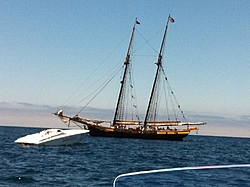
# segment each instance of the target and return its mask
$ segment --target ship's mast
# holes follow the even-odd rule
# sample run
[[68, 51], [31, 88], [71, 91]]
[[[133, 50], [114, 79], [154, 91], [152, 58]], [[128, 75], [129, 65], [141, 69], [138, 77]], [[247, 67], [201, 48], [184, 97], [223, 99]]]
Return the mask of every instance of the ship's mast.
[[125, 92], [126, 86], [125, 88], [126, 83], [126, 79], [129, 66], [130, 62], [130, 52], [133, 40], [136, 24], [140, 24], [137, 20], [137, 18], [136, 17], [134, 24], [132, 31], [132, 32], [128, 48], [125, 61], [124, 62], [125, 67], [124, 69], [123, 78], [122, 78], [120, 90], [118, 99], [117, 104], [115, 111], [115, 113], [113, 121], [113, 125], [115, 125], [117, 120], [119, 119], [123, 119], [124, 111], [123, 103], [125, 99]]
[[157, 108], [158, 97], [157, 93], [158, 89], [157, 89], [159, 85], [158, 86], [159, 80], [159, 76], [160, 72], [162, 69], [162, 58], [165, 45], [166, 38], [167, 34], [167, 32], [169, 21], [173, 22], [173, 18], [170, 17], [170, 13], [169, 15], [165, 29], [160, 50], [158, 57], [157, 64], [156, 62], [157, 68], [157, 69], [153, 85], [152, 89], [148, 106], [145, 117], [144, 123], [144, 127], [146, 127], [147, 123], [153, 120], [152, 119], [152, 118], [155, 119], [156, 112]]

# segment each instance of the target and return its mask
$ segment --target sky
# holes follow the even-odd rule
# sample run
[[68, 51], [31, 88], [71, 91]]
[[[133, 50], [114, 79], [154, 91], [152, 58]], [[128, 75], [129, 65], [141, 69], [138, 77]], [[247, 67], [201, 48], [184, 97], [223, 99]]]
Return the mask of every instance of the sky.
[[[74, 111], [85, 105], [87, 99], [77, 99], [83, 102], [70, 101], [72, 94], [78, 92], [79, 98], [87, 88], [91, 88], [95, 81], [102, 82], [100, 78], [106, 73], [113, 72], [123, 63], [125, 57], [131, 31], [135, 18], [139, 20], [141, 24], [137, 26], [135, 36], [135, 44], [138, 50], [133, 60], [137, 63], [133, 65], [137, 70], [135, 74], [135, 80], [141, 80], [137, 89], [142, 114], [146, 107], [155, 70], [154, 62], [156, 59], [164, 29], [169, 13], [176, 21], [169, 26], [164, 56], [164, 66], [171, 85], [182, 108], [190, 119], [208, 122], [206, 126], [200, 127], [200, 134], [250, 137], [250, 114], [249, 110], [250, 102], [250, 33], [250, 14], [249, 10], [250, 4], [249, 0], [228, 0], [208, 1], [192, 0], [188, 1], [160, 0], [153, 1], [145, 0], [112, 1], [108, 0], [100, 1], [96, 0], [74, 1], [47, 1], [27, 0], [21, 1], [7, 0], [0, 0], [0, 119], [2, 125], [38, 126], [49, 125], [56, 126], [62, 125], [51, 113], [65, 105], [71, 105]], [[106, 90], [105, 95], [93, 102], [92, 118], [98, 112], [105, 114], [112, 104], [112, 100], [116, 100], [117, 90], [113, 89], [119, 81], [110, 84], [114, 87]], [[147, 39], [150, 45], [141, 45], [145, 42], [143, 38]], [[109, 115], [114, 114], [108, 111]]]

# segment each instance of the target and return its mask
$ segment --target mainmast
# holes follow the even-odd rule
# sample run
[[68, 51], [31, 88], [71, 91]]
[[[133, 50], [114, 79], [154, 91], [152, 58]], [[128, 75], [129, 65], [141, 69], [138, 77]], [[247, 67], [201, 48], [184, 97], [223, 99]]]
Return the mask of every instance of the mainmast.
[[115, 126], [116, 121], [119, 120], [123, 119], [124, 111], [123, 102], [125, 99], [125, 91], [126, 87], [125, 87], [127, 79], [126, 81], [126, 79], [129, 66], [130, 62], [130, 52], [133, 40], [136, 24], [140, 24], [137, 20], [137, 18], [136, 17], [134, 24], [132, 31], [132, 32], [128, 48], [125, 61], [124, 64], [125, 66], [123, 76], [121, 83], [121, 85], [118, 99], [117, 104], [115, 111], [114, 120], [113, 118], [113, 123]]
[[159, 75], [162, 70], [162, 58], [165, 45], [166, 38], [169, 21], [172, 22], [174, 22], [173, 18], [170, 17], [170, 13], [169, 15], [165, 29], [160, 50], [158, 57], [157, 64], [156, 62], [157, 68], [157, 69], [153, 85], [152, 89], [148, 106], [145, 117], [144, 123], [144, 127], [146, 127], [147, 123], [153, 120], [154, 121], [156, 116], [158, 100], [158, 89], [159, 85], [158, 85], [160, 77]]

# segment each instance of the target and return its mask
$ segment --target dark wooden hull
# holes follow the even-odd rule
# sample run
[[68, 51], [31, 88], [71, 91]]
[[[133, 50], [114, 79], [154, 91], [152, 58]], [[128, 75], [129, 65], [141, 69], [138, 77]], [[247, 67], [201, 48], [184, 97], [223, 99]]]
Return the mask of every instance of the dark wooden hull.
[[130, 138], [145, 139], [164, 140], [182, 141], [189, 133], [190, 132], [189, 130], [167, 131], [153, 131], [147, 130], [149, 131], [143, 131], [131, 129], [115, 129], [101, 126], [93, 125], [87, 125], [89, 130], [90, 130], [90, 135], [93, 136], [109, 137], [122, 138]]

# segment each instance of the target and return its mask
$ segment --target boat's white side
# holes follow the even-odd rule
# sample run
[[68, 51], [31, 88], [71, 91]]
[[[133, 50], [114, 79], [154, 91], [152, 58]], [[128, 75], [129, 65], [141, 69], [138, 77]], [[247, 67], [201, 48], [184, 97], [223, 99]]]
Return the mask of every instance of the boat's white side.
[[233, 165], [224, 165], [206, 166], [202, 166], [184, 167], [175, 168], [161, 169], [155, 170], [143, 171], [127, 173], [118, 175], [114, 180], [113, 183], [113, 187], [117, 186], [116, 185], [116, 182], [119, 178], [131, 176], [147, 174], [158, 173], [169, 172], [176, 171], [193, 170], [211, 169], [215, 169], [232, 168], [237, 168], [250, 167], [250, 164], [237, 164]]
[[29, 135], [19, 138], [16, 140], [15, 141], [16, 144], [31, 145], [47, 145], [51, 146], [64, 145], [69, 145], [81, 142], [85, 136], [89, 131], [90, 130], [71, 130], [53, 129], [42, 130], [41, 132]]

